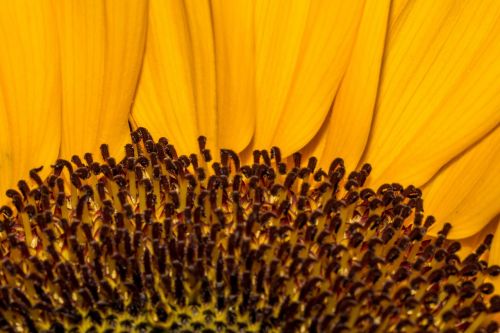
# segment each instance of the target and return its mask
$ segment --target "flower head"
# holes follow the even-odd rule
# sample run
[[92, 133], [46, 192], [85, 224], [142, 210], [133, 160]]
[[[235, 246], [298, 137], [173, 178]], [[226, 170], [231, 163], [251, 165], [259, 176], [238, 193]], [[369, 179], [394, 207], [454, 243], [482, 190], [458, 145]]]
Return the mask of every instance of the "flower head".
[[[490, 234], [477, 249], [462, 261], [457, 255], [461, 243], [446, 240], [452, 225], [446, 224], [435, 239], [428, 238], [425, 233], [435, 221], [433, 217], [423, 215], [421, 191], [413, 186], [404, 187], [398, 184], [385, 184], [374, 190], [363, 186], [372, 168], [367, 163], [358, 171], [347, 175], [342, 159], [335, 159], [327, 170], [317, 169], [316, 157], [303, 162], [300, 153], [295, 154], [292, 168], [282, 162], [280, 149], [255, 151], [253, 165], [241, 165], [238, 155], [229, 149], [220, 151], [220, 162], [212, 162], [205, 138], [200, 138], [200, 154], [178, 156], [174, 147], [163, 137], [156, 143], [145, 129], [141, 128], [132, 135], [135, 144], [126, 146], [126, 158], [119, 162], [110, 156], [106, 144], [101, 147], [105, 163], [99, 164], [87, 153], [84, 162], [75, 155], [71, 162], [58, 160], [47, 180], [42, 182], [35, 169], [31, 174], [35, 185], [30, 187], [25, 181], [19, 182], [19, 191], [9, 190], [16, 212], [4, 205], [2, 227], [7, 236], [2, 245], [4, 250], [0, 274], [3, 283], [0, 307], [0, 328], [4, 331], [90, 332], [122, 330], [166, 332], [240, 332], [340, 332], [348, 330], [367, 332], [473, 332], [480, 328], [493, 333], [499, 326], [489, 318], [492, 313], [500, 312], [500, 295], [491, 296], [495, 287], [486, 279], [500, 274], [500, 266], [490, 266], [480, 258], [490, 247], [492, 239]], [[71, 180], [70, 190], [65, 188], [64, 174]]]
[[[433, 240], [411, 248], [431, 251], [426, 255], [442, 257], [434, 242], [446, 247], [447, 256], [462, 258], [456, 265], [473, 264], [475, 291], [482, 285], [489, 268], [500, 262], [500, 237], [490, 237], [500, 231], [498, 198], [500, 194], [500, 85], [500, 5], [499, 1], [328, 0], [302, 1], [276, 0], [193, 1], [129, 0], [86, 1], [20, 0], [3, 3], [0, 18], [0, 147], [0, 194], [6, 193], [12, 202], [0, 214], [5, 226], [0, 232], [5, 258], [13, 256], [12, 266], [6, 262], [5, 281], [11, 272], [23, 272], [6, 292], [16, 304], [8, 323], [22, 321], [30, 328], [27, 313], [36, 291], [27, 279], [36, 267], [21, 264], [34, 255], [53, 265], [55, 252], [64, 262], [79, 263], [78, 255], [90, 253], [85, 241], [101, 243], [99, 234], [87, 232], [101, 211], [128, 213], [123, 205], [129, 200], [137, 213], [146, 215], [154, 193], [156, 200], [173, 200], [175, 212], [183, 215], [190, 195], [199, 198], [204, 193], [188, 190], [203, 188], [197, 172], [231, 181], [240, 173], [243, 193], [248, 195], [240, 202], [266, 202], [264, 211], [285, 198], [290, 202], [284, 217], [292, 221], [305, 218], [288, 214], [304, 209], [307, 229], [322, 219], [314, 212], [329, 201], [317, 193], [330, 190], [341, 205], [327, 214], [348, 209], [348, 214], [340, 217], [340, 230], [327, 229], [346, 238], [337, 241], [351, 257], [370, 249], [348, 245], [358, 232], [369, 240], [369, 231], [383, 234], [402, 209], [404, 222], [389, 240], [387, 250], [418, 225], [419, 213], [436, 216], [435, 223], [422, 226]], [[477, 295], [484, 307], [460, 299], [450, 307], [468, 309], [448, 323], [472, 332], [485, 313], [495, 312], [496, 297]], [[143, 129], [133, 133], [135, 148], [128, 145], [129, 132], [146, 126], [154, 137], [166, 136], [177, 148], [168, 148], [172, 165], [156, 170], [148, 135]], [[216, 216], [202, 216], [212, 222], [232, 209], [221, 204], [234, 200], [220, 179], [215, 190], [225, 193], [206, 209]], [[51, 219], [58, 214], [67, 215], [68, 225], [77, 225], [77, 246], [73, 251], [72, 231], [60, 226], [49, 232], [43, 225], [59, 225]], [[259, 197], [270, 186], [253, 167], [252, 160], [262, 171], [274, 169], [277, 195]], [[267, 238], [271, 226], [280, 227], [282, 213], [271, 215], [251, 233], [261, 230], [268, 245], [278, 244]], [[360, 193], [370, 187], [389, 212], [372, 210]], [[330, 161], [337, 156], [344, 158], [340, 170], [358, 170], [335, 185], [336, 169], [330, 170]], [[207, 138], [195, 171], [189, 155], [197, 150], [199, 135]], [[361, 209], [380, 216], [384, 223], [370, 230]], [[431, 311], [436, 321], [427, 324], [441, 329], [440, 313], [432, 306], [412, 313]], [[154, 186], [154, 176], [168, 173], [174, 184]], [[146, 270], [146, 258], [131, 245], [139, 270]], [[462, 246], [458, 252], [442, 239], [441, 230], [451, 239], [459, 239]], [[107, 142], [103, 164], [92, 159], [102, 142]], [[426, 202], [404, 195], [407, 188], [418, 188]], [[86, 303], [77, 295], [69, 301], [86, 311]], [[50, 303], [59, 304], [63, 296], [48, 293]], [[102, 264], [119, 273], [105, 253]], [[216, 163], [203, 163], [210, 149]], [[222, 256], [222, 272], [229, 274], [226, 257]], [[129, 284], [119, 291], [133, 298]], [[315, 156], [306, 168], [299, 159]], [[434, 270], [443, 261], [432, 259], [429, 265]], [[130, 167], [122, 156], [138, 158]], [[244, 221], [248, 220], [252, 207], [244, 207]], [[280, 147], [281, 162], [276, 163], [275, 147]], [[486, 283], [498, 284], [499, 279], [489, 275]], [[71, 278], [68, 267], [56, 273]], [[220, 224], [220, 231], [233, 232], [230, 226]], [[311, 248], [313, 258], [320, 256], [316, 245]], [[120, 251], [113, 240], [109, 252]], [[301, 225], [292, 230], [303, 238]], [[125, 228], [132, 236], [136, 223]], [[148, 248], [151, 263], [157, 254]], [[58, 288], [41, 284], [42, 291]], [[25, 287], [28, 303], [20, 297]], [[323, 170], [317, 181], [311, 174]], [[358, 190], [360, 198], [347, 197]], [[312, 289], [326, 286], [320, 280]], [[17, 182], [29, 174], [32, 180]], [[318, 241], [314, 233], [307, 242]], [[151, 237], [148, 231], [137, 239]], [[182, 223], [189, 217], [176, 216]], [[224, 285], [224, 292], [230, 292], [230, 285]], [[71, 224], [75, 214], [80, 222]], [[53, 214], [40, 218], [49, 209]], [[90, 225], [80, 223], [84, 216]], [[379, 193], [378, 188], [391, 184]], [[176, 225], [171, 232], [177, 237]], [[124, 280], [129, 278], [128, 265]]]

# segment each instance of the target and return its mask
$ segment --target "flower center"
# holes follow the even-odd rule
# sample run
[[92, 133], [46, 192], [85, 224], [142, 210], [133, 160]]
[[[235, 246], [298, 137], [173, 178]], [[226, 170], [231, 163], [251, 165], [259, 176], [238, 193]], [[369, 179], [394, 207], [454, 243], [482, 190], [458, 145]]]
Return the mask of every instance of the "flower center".
[[126, 157], [119, 163], [109, 155], [106, 144], [101, 147], [104, 163], [96, 162], [89, 153], [82, 160], [75, 155], [71, 162], [58, 159], [48, 179], [42, 180], [35, 169], [30, 173], [33, 186], [21, 180], [17, 190], [7, 191], [13, 205], [1, 207], [0, 326], [1, 331], [99, 332], [128, 331], [151, 332], [428, 332], [496, 332], [498, 325], [490, 319], [492, 313], [500, 312], [500, 296], [493, 295], [493, 287], [487, 277], [500, 275], [500, 267], [487, 265], [481, 258], [492, 242], [490, 234], [473, 254], [462, 260], [456, 255], [461, 243], [446, 240], [451, 227], [447, 223], [436, 238], [426, 237], [426, 231], [435, 222], [431, 216], [424, 217], [421, 191], [413, 186], [386, 184], [375, 190], [363, 187], [372, 167], [368, 164], [348, 175], [341, 159], [335, 159], [328, 170], [317, 169], [317, 160], [312, 156], [305, 164], [297, 152], [289, 164], [281, 159], [279, 148], [254, 152], [252, 165], [242, 165], [236, 153], [221, 149], [219, 162], [214, 162], [201, 136], [200, 155], [180, 156], [164, 137], [155, 143], [144, 128], [132, 133], [133, 144], [126, 145]]

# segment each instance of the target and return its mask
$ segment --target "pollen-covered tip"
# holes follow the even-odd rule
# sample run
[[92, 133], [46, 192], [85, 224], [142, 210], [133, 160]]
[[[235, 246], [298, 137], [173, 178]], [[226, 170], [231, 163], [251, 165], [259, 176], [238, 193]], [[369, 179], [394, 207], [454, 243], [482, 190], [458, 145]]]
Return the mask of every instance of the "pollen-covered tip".
[[492, 243], [491, 235], [472, 253], [461, 261], [456, 253], [462, 248], [459, 242], [446, 240], [452, 224], [446, 224], [435, 239], [425, 235], [436, 219], [423, 215], [423, 193], [417, 188], [394, 183], [371, 189], [363, 187], [372, 167], [368, 164], [347, 175], [342, 159], [335, 159], [328, 170], [322, 170], [314, 156], [306, 160], [297, 152], [287, 165], [278, 148], [254, 151], [251, 165], [243, 165], [235, 152], [225, 149], [214, 155], [207, 149], [205, 136], [199, 138], [199, 154], [180, 155], [165, 137], [155, 142], [147, 130], [141, 128], [132, 133], [132, 143], [125, 146], [125, 159], [118, 161], [110, 155], [107, 145], [101, 145], [102, 164], [89, 154], [56, 161], [49, 176], [43, 180], [34, 168], [29, 181], [19, 180], [18, 188], [6, 192], [13, 205], [0, 207], [0, 331], [8, 332], [411, 332], [496, 332], [499, 326], [490, 318], [500, 311], [500, 300], [488, 278], [500, 275], [499, 266], [488, 266], [483, 259]]

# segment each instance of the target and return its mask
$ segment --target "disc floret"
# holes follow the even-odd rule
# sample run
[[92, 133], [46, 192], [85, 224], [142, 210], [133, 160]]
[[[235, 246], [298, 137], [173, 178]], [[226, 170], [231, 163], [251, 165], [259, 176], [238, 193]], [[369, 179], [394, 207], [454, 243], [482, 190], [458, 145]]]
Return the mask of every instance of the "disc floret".
[[500, 267], [488, 265], [481, 257], [491, 245], [491, 235], [472, 253], [462, 260], [457, 256], [461, 243], [447, 240], [451, 225], [447, 223], [435, 238], [425, 236], [435, 219], [424, 215], [422, 193], [417, 187], [385, 184], [376, 189], [365, 188], [364, 184], [372, 168], [367, 164], [347, 175], [342, 159], [335, 159], [327, 170], [318, 169], [314, 156], [304, 163], [298, 152], [288, 162], [282, 159], [278, 148], [253, 152], [253, 164], [242, 165], [236, 153], [221, 149], [219, 162], [214, 162], [203, 137], [199, 138], [200, 154], [179, 155], [164, 137], [156, 143], [145, 129], [141, 128], [131, 134], [133, 143], [126, 146], [126, 156], [120, 163], [110, 156], [106, 144], [101, 149], [103, 163], [94, 160], [90, 154], [56, 162], [48, 178], [41, 179], [36, 168], [30, 173], [31, 183], [20, 181], [17, 189], [7, 191], [13, 205], [1, 207], [0, 330], [8, 332], [120, 331], [159, 332], [345, 332], [496, 332], [498, 325], [489, 318], [500, 309], [500, 300], [487, 278], [500, 275]]

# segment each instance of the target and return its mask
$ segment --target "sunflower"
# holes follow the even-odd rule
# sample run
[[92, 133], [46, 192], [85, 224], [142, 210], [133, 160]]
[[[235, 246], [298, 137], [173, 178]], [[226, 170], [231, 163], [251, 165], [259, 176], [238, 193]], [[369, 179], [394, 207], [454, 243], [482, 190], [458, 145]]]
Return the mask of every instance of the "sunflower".
[[[416, 261], [421, 257], [436, 273], [426, 279], [440, 285], [444, 274], [434, 266], [439, 261], [438, 249], [445, 246], [450, 257], [459, 251], [458, 267], [485, 283], [475, 286], [474, 293], [491, 294], [486, 277], [499, 287], [496, 268], [500, 260], [500, 238], [495, 237], [499, 224], [500, 163], [500, 4], [497, 0], [467, 1], [366, 0], [362, 1], [100, 1], [21, 1], [5, 2], [0, 13], [0, 35], [4, 46], [0, 56], [0, 190], [13, 198], [13, 206], [2, 208], [2, 257], [18, 245], [21, 251], [12, 255], [22, 262], [32, 255], [30, 245], [48, 255], [40, 258], [56, 266], [58, 254], [74, 264], [86, 256], [111, 267], [111, 290], [99, 281], [95, 287], [108, 299], [123, 293], [133, 298], [131, 316], [144, 307], [136, 288], [117, 280], [139, 283], [131, 268], [139, 265], [144, 275], [161, 275], [161, 250], [152, 244], [154, 222], [144, 229], [147, 250], [134, 243], [129, 250], [141, 260], [129, 261], [102, 250], [128, 254], [128, 240], [115, 241], [98, 249], [84, 244], [111, 242], [105, 232], [89, 236], [84, 223], [77, 224], [76, 241], [70, 241], [72, 231], [62, 224], [46, 234], [45, 222], [23, 211], [30, 204], [43, 212], [49, 206], [68, 216], [94, 220], [110, 204], [126, 218], [123, 237], [132, 237], [145, 220], [130, 222], [126, 201], [143, 213], [156, 201], [173, 203], [162, 214], [184, 211], [191, 196], [212, 190], [189, 155], [200, 151], [200, 169], [219, 178], [212, 186], [222, 192], [210, 204], [210, 218], [217, 220], [226, 237], [211, 240], [225, 248], [244, 245], [224, 223], [226, 214], [238, 214], [238, 200], [253, 200], [263, 191], [262, 201], [277, 211], [260, 221], [265, 231], [250, 228], [248, 235], [281, 251], [269, 238], [279, 223], [275, 219], [291, 210], [296, 229], [285, 237], [309, 238], [316, 260], [295, 282], [305, 291], [329, 289], [324, 280], [313, 280], [307, 272], [325, 272], [328, 262], [321, 259], [321, 243], [299, 219], [303, 207], [298, 196], [307, 197], [306, 220], [321, 220], [314, 212], [323, 191], [327, 185], [341, 205], [332, 203], [324, 230], [345, 232], [348, 237], [335, 243], [353, 259], [367, 251], [368, 229], [382, 236], [390, 226], [383, 223], [372, 229], [367, 225], [375, 197], [385, 204], [376, 214], [390, 211], [391, 223], [422, 214], [417, 198], [424, 198], [425, 215], [434, 215], [436, 220], [414, 223], [413, 229], [395, 228], [383, 253], [392, 277], [397, 281], [400, 254], [392, 259], [386, 251], [409, 251]], [[230, 264], [231, 253], [213, 251], [209, 256], [214, 264], [204, 270], [226, 283], [203, 288], [194, 282], [199, 271], [170, 274], [175, 301], [181, 305], [208, 290], [217, 309], [239, 304], [231, 296], [240, 290], [233, 280], [244, 274]], [[287, 174], [321, 174], [303, 189], [293, 181], [297, 202], [262, 180], [252, 183], [253, 170], [232, 192], [241, 190], [242, 198], [234, 199], [223, 183], [224, 175], [254, 164], [278, 176], [282, 164], [287, 169], [276, 182], [288, 191]], [[429, 306], [419, 312], [418, 325], [445, 327], [444, 320], [433, 323], [426, 312], [443, 315], [454, 306], [455, 291], [448, 288], [445, 294], [428, 294]], [[68, 286], [49, 287], [75, 289], [77, 306], [87, 310], [95, 299], [92, 287], [79, 291], [79, 279], [92, 286], [82, 272], [74, 286], [72, 268], [63, 263], [57, 272], [71, 281]], [[471, 330], [481, 324], [482, 305], [465, 301], [454, 315]], [[174, 164], [161, 167], [174, 185], [149, 184], [142, 172], [153, 175], [156, 155], [162, 154]], [[18, 307], [24, 308], [34, 300], [21, 297], [19, 290], [44, 299], [43, 283], [36, 282], [11, 291]], [[293, 300], [279, 299], [283, 313], [243, 312], [255, 322], [266, 316], [276, 321], [293, 312]], [[409, 236], [423, 224], [435, 249], [427, 253], [424, 245], [400, 245], [405, 235], [413, 242], [423, 241]], [[177, 238], [196, 233], [175, 225], [175, 243], [194, 244], [214, 234], [202, 229], [199, 241]], [[20, 262], [3, 261], [2, 283], [26, 283], [10, 269]], [[300, 300], [315, 313], [314, 303], [330, 305], [328, 295], [317, 292]], [[279, 297], [269, 290], [282, 285], [270, 277], [263, 284], [270, 308]], [[246, 271], [272, 271], [272, 257], [263, 249], [258, 258], [266, 262]], [[193, 312], [198, 321], [217, 326], [217, 312], [199, 314], [199, 308]], [[335, 273], [352, 281], [353, 261], [336, 268]], [[72, 303], [62, 291], [48, 296], [48, 303]], [[472, 300], [471, 286], [461, 279], [460, 297]], [[383, 327], [397, 329], [388, 318], [399, 314], [389, 311], [381, 317]], [[451, 300], [448, 310], [434, 308], [435, 298]], [[24, 273], [50, 274], [32, 262]], [[283, 265], [291, 272], [285, 249], [274, 269]], [[69, 213], [57, 201], [58, 193], [67, 195]], [[6, 320], [24, 319], [24, 325], [31, 326], [23, 310]], [[332, 328], [340, 322], [318, 323], [294, 324]], [[154, 315], [157, 321], [166, 310], [155, 302]], [[127, 169], [128, 157], [140, 164], [139, 171]], [[102, 320], [102, 313], [89, 311], [90, 322]], [[344, 304], [348, 310], [362, 312], [347, 298]], [[498, 299], [493, 296], [489, 312], [496, 312]], [[155, 229], [167, 237], [168, 223]], [[7, 235], [18, 232], [23, 235], [20, 243]], [[252, 209], [242, 204], [246, 223]], [[23, 214], [33, 219], [33, 226], [23, 224]], [[181, 311], [179, 317], [194, 322], [193, 316]], [[290, 199], [291, 208], [273, 206]], [[358, 323], [349, 311], [348, 327]], [[79, 314], [69, 311], [63, 315], [76, 320]], [[130, 200], [117, 195], [126, 189]], [[223, 304], [218, 304], [217, 293], [223, 293]], [[383, 201], [391, 192], [396, 201]], [[31, 181], [17, 184], [30, 173]], [[344, 178], [345, 170], [359, 170]], [[300, 162], [312, 156], [306, 168]], [[338, 155], [344, 162], [330, 163]], [[211, 151], [217, 162], [204, 155]], [[370, 325], [367, 316], [359, 325]], [[195, 210], [181, 218], [189, 220]], [[396, 289], [385, 290], [395, 297]], [[327, 177], [331, 184], [320, 185]], [[104, 165], [96, 160], [102, 154]]]
[[424, 1], [358, 1], [348, 5], [341, 1], [315, 2], [257, 1], [226, 4], [151, 3], [144, 66], [131, 117], [134, 127], [145, 126], [156, 136], [164, 135], [173, 139], [181, 152], [195, 152], [197, 135], [206, 135], [212, 151], [222, 147], [247, 155], [256, 148], [280, 147], [286, 157], [298, 150], [318, 157], [324, 167], [332, 157], [341, 156], [352, 170], [368, 161], [375, 166], [370, 183], [377, 186], [388, 180], [423, 187], [427, 210], [438, 218], [437, 226], [430, 231], [435, 234], [446, 221], [453, 221], [452, 238], [463, 239], [477, 234], [491, 222], [489, 231], [494, 233], [499, 207], [498, 151], [500, 137], [497, 74], [499, 69], [498, 6], [497, 2], [443, 1], [436, 3]]

